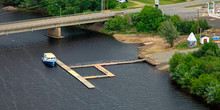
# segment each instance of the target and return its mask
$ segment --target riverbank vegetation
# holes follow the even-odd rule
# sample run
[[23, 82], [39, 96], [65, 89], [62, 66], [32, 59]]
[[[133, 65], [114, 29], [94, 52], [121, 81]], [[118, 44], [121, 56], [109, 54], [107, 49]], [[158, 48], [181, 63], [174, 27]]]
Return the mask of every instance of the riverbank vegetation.
[[196, 21], [194, 20], [186, 21], [188, 20], [183, 20], [177, 15], [170, 16], [165, 14], [163, 15], [161, 10], [153, 7], [151, 6], [145, 6], [140, 13], [131, 14], [127, 16], [124, 16], [124, 18], [128, 19], [129, 22], [128, 22], [126, 30], [119, 28], [123, 28], [123, 26], [119, 27], [121, 25], [125, 25], [124, 22], [120, 22], [116, 23], [115, 21], [119, 19], [119, 17], [116, 17], [112, 19], [109, 21], [105, 22], [105, 27], [107, 31], [108, 32], [112, 31], [118, 33], [128, 33], [126, 32], [135, 33], [157, 33], [159, 26], [164, 22], [168, 20], [171, 20], [172, 24], [173, 23], [177, 30], [182, 35], [187, 35], [191, 32], [193, 32], [195, 34], [199, 33], [200, 30], [198, 29], [201, 29], [201, 33], [202, 32], [212, 27], [210, 26], [209, 26], [206, 20], [204, 20], [200, 19]]
[[178, 37], [179, 39], [179, 34], [180, 34], [177, 30], [176, 28], [171, 21], [172, 20], [168, 20], [162, 23], [161, 24], [159, 28], [158, 27], [158, 32], [161, 37], [164, 37], [171, 46], [172, 48], [174, 44], [174, 39], [175, 41]]
[[220, 50], [216, 43], [209, 42], [211, 43], [206, 43], [197, 51], [190, 53], [187, 54], [183, 53], [177, 53], [169, 60], [170, 69], [169, 69], [171, 73], [170, 75], [172, 80], [173, 80], [179, 84], [184, 88], [188, 88], [192, 94], [194, 94], [202, 97], [205, 98], [208, 103], [220, 103]]
[[[62, 15], [78, 13], [94, 11], [100, 11], [101, 9], [101, 1], [99, 0], [5, 0], [5, 2], [7, 2], [9, 4], [20, 7], [21, 8], [32, 9], [41, 8], [45, 10], [45, 11], [51, 15], [59, 15], [60, 13], [60, 9], [61, 7], [61, 11]], [[108, 8], [111, 9], [116, 7], [117, 3], [117, 1], [115, 0], [108, 0]]]

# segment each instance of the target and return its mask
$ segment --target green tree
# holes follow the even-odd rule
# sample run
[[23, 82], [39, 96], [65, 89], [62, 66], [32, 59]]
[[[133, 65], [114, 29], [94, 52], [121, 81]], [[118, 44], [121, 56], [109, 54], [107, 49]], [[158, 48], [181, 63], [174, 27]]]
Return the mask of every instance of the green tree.
[[142, 31], [149, 32], [153, 30], [156, 30], [159, 26], [159, 24], [163, 21], [163, 17], [162, 12], [160, 9], [155, 8], [151, 6], [145, 6], [142, 10], [138, 15], [138, 19], [135, 20], [139, 20], [135, 22], [137, 22], [136, 27], [137, 31]]
[[163, 22], [159, 28], [159, 34], [162, 38], [163, 36], [171, 46], [172, 47], [173, 47], [174, 41], [174, 40], [178, 38], [180, 33], [178, 32], [176, 28], [170, 20], [166, 20], [168, 21]]
[[129, 21], [127, 17], [124, 17], [124, 18], [120, 16], [115, 16], [114, 18], [110, 18], [110, 21], [105, 22], [104, 27], [105, 25], [105, 28], [115, 31], [120, 31], [129, 29], [130, 26]]

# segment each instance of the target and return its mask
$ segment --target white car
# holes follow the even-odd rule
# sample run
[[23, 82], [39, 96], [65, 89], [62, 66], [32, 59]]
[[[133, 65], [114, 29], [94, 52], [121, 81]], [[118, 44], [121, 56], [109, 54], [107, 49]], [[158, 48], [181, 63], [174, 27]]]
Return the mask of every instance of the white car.
[[116, 0], [120, 3], [124, 3], [129, 1], [128, 0]]

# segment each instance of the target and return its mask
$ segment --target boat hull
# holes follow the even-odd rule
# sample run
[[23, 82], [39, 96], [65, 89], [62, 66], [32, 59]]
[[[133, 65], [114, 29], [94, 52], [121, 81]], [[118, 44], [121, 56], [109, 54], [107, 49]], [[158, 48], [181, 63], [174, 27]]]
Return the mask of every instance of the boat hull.
[[43, 57], [42, 59], [43, 63], [44, 63], [50, 66], [54, 67], [56, 64], [56, 60], [48, 61], [43, 60]]
[[54, 67], [56, 64], [55, 60], [54, 62], [52, 62], [44, 61], [44, 63], [50, 66]]

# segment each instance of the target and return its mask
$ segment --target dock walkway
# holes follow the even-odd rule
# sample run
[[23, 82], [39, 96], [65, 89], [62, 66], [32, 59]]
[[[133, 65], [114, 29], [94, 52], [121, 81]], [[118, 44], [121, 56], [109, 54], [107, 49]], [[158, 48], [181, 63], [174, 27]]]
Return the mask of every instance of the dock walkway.
[[[70, 66], [65, 65], [64, 63], [57, 59], [57, 64], [66, 71], [77, 79], [82, 83], [88, 88], [91, 89], [91, 88], [95, 88], [96, 87], [87, 80], [88, 79], [104, 78], [115, 77], [115, 75], [103, 67], [104, 66], [115, 65], [124, 64], [135, 63], [140, 62], [147, 61], [147, 59], [142, 59], [130, 61], [119, 62], [105, 63], [94, 64], [86, 65]], [[87, 76], [83, 77], [79, 74], [73, 70], [71, 69], [74, 68], [82, 68], [84, 67], [94, 67], [103, 73], [104, 75], [91, 76]]]

